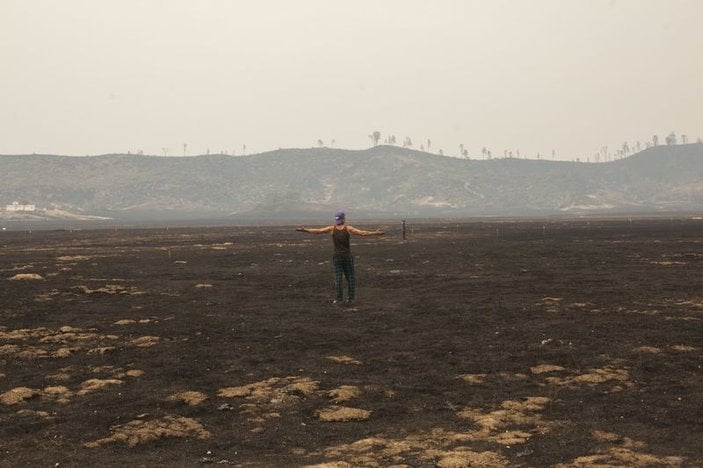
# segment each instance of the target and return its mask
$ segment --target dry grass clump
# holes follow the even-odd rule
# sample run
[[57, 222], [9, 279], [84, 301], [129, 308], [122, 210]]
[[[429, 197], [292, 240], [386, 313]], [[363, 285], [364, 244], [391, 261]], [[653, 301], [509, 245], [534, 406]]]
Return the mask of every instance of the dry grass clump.
[[60, 261], [66, 262], [84, 260], [89, 260], [97, 257], [93, 256], [79, 255], [74, 255], [76, 256], [63, 256], [57, 257], [57, 260]]
[[144, 348], [151, 347], [155, 345], [160, 341], [160, 337], [154, 336], [142, 336], [131, 341], [131, 344], [137, 347]]
[[64, 358], [68, 357], [72, 354], [73, 350], [70, 348], [62, 347], [55, 351], [52, 355], [52, 357], [57, 358]]
[[362, 409], [339, 406], [332, 406], [319, 411], [317, 415], [320, 420], [326, 422], [365, 421], [371, 416], [371, 411]]
[[354, 386], [343, 385], [339, 387], [328, 392], [328, 396], [336, 403], [342, 403], [352, 399], [356, 398], [360, 395], [360, 391], [358, 387]]
[[33, 416], [38, 417], [44, 419], [50, 419], [52, 418], [51, 414], [45, 411], [38, 411], [26, 409], [23, 409], [16, 412], [17, 416], [29, 417]]
[[341, 356], [327, 356], [327, 359], [333, 362], [350, 365], [362, 365], [362, 362], [352, 357], [344, 355], [339, 355]]
[[437, 453], [438, 463], [435, 465], [439, 468], [457, 468], [480, 467], [505, 467], [509, 466], [509, 461], [501, 455], [494, 452], [487, 451], [483, 452], [475, 452], [467, 448], [462, 447], [455, 450]]
[[47, 378], [56, 381], [65, 381], [70, 380], [73, 369], [70, 367], [60, 368], [59, 371], [52, 374], [47, 375]]
[[52, 399], [62, 404], [69, 403], [72, 393], [67, 387], [63, 386], [51, 386], [45, 388], [42, 394], [44, 398]]
[[121, 285], [111, 284], [107, 284], [106, 286], [96, 289], [92, 289], [84, 285], [78, 285], [73, 287], [73, 288], [85, 294], [129, 294], [125, 287]]
[[[505, 445], [515, 445], [527, 442], [533, 433], [541, 433], [547, 430], [549, 425], [545, 423], [539, 413], [544, 410], [551, 400], [545, 397], [528, 397], [521, 401], [505, 400], [499, 409], [490, 412], [486, 412], [476, 408], [467, 408], [457, 413], [459, 417], [471, 420], [479, 429], [468, 435], [469, 440], [486, 440]], [[516, 428], [511, 430], [512, 426]]]
[[121, 319], [123, 320], [119, 320], [113, 323], [115, 325], [124, 325], [133, 324], [137, 323], [136, 320], [130, 319]]
[[590, 386], [594, 386], [604, 384], [615, 384], [610, 390], [610, 392], [619, 392], [634, 385], [631, 381], [629, 372], [625, 369], [618, 368], [611, 366], [606, 366], [602, 368], [592, 368], [580, 374], [574, 374], [562, 377], [550, 376], [545, 378], [546, 384], [568, 387], [575, 387], [583, 385]]
[[683, 352], [692, 352], [697, 350], [697, 348], [691, 346], [685, 345], [675, 345], [671, 346], [672, 351]]
[[547, 364], [543, 364], [530, 368], [531, 373], [536, 375], [544, 373], [557, 372], [563, 371], [566, 369], [562, 366]]
[[103, 355], [116, 349], [116, 347], [108, 346], [106, 347], [101, 347], [93, 348], [87, 351], [87, 354], [92, 355]]
[[43, 393], [40, 390], [26, 387], [16, 387], [4, 393], [0, 394], [0, 403], [7, 405], [12, 405], [24, 403], [28, 400], [35, 397], [39, 396]]
[[354, 468], [354, 465], [346, 462], [340, 461], [333, 461], [335, 462], [330, 462], [317, 464], [313, 465], [304, 465], [304, 468]]
[[612, 447], [602, 453], [591, 455], [578, 457], [569, 463], [556, 465], [557, 468], [582, 468], [597, 466], [607, 467], [626, 466], [636, 466], [640, 467], [649, 466], [681, 466], [685, 460], [681, 457], [673, 456], [661, 457], [620, 447]]
[[[283, 378], [273, 377], [268, 379], [243, 386], [222, 388], [218, 392], [218, 397], [229, 398], [244, 398], [247, 402], [239, 405], [241, 413], [247, 416], [247, 421], [254, 424], [259, 425], [270, 419], [280, 417], [279, 409], [283, 407], [289, 407], [300, 402], [302, 398], [312, 396], [318, 392], [319, 382], [306, 377], [289, 377]], [[259, 432], [265, 430], [261, 427], [255, 427], [251, 432]]]
[[457, 377], [461, 379], [468, 383], [473, 384], [482, 384], [487, 376], [487, 374], [462, 374]]
[[558, 303], [564, 300], [560, 297], [544, 297], [538, 302], [545, 303]]
[[315, 465], [320, 467], [373, 466], [406, 466], [407, 456], [410, 452], [426, 462], [421, 466], [468, 467], [472, 466], [493, 467], [508, 466], [508, 461], [498, 454], [493, 452], [474, 452], [460, 444], [477, 440], [473, 433], [454, 433], [440, 428], [436, 428], [428, 432], [416, 432], [399, 439], [386, 438], [378, 436], [361, 439], [350, 443], [324, 448], [323, 455], [331, 461], [327, 464]]
[[16, 354], [17, 357], [23, 360], [31, 360], [46, 356], [48, 355], [48, 351], [42, 348], [30, 347], [21, 351]]
[[172, 395], [167, 398], [168, 401], [180, 401], [190, 406], [197, 406], [204, 402], [208, 398], [204, 393], [195, 391], [185, 391], [187, 392], [182, 392]]
[[305, 396], [311, 396], [318, 390], [319, 386], [319, 382], [306, 377], [301, 378], [295, 378], [287, 385], [282, 389], [286, 393], [295, 393], [302, 394]]
[[90, 379], [81, 383], [80, 388], [78, 392], [79, 395], [85, 395], [102, 389], [110, 385], [120, 385], [124, 382], [122, 380], [114, 379]]
[[657, 354], [662, 352], [661, 348], [646, 346], [642, 346], [637, 348], [633, 349], [634, 352], [643, 353], [648, 353]]
[[39, 280], [41, 280], [45, 279], [40, 275], [35, 273], [24, 273], [20, 274], [17, 274], [10, 278], [8, 280], [15, 281]]
[[106, 444], [118, 442], [126, 443], [129, 447], [167, 437], [176, 438], [188, 438], [190, 437], [202, 440], [211, 438], [211, 433], [205, 429], [201, 423], [191, 418], [167, 416], [158, 420], [150, 421], [134, 420], [122, 425], [111, 427], [113, 434], [109, 437], [90, 442], [83, 444], [88, 448], [96, 448]]
[[263, 381], [236, 387], [228, 387], [219, 390], [218, 396], [228, 398], [233, 398], [242, 397], [259, 401], [272, 401], [283, 400], [286, 395], [296, 394], [301, 394], [305, 396], [309, 396], [315, 393], [319, 387], [319, 382], [306, 377], [294, 377], [280, 378], [274, 377]]
[[619, 441], [623, 438], [620, 435], [613, 433], [598, 430], [594, 430], [592, 433], [593, 438], [598, 441], [605, 442], [614, 442]]

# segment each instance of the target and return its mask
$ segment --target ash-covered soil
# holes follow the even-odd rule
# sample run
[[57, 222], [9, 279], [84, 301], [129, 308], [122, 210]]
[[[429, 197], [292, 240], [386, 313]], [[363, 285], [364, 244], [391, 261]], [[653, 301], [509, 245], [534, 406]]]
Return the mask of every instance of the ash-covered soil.
[[26, 232], [0, 232], [0, 465], [7, 466], [195, 466], [208, 463], [237, 466], [593, 466], [703, 466], [703, 221], [668, 218], [664, 220], [498, 222], [409, 224], [407, 242], [401, 240], [399, 223], [385, 224], [386, 237], [353, 238], [358, 280], [358, 304], [341, 308], [332, 305], [331, 239], [295, 232], [293, 226]]

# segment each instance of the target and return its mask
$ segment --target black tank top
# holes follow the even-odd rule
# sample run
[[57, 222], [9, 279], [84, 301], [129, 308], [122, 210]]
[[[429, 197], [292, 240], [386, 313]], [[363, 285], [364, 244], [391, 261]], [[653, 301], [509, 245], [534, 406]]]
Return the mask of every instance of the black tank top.
[[351, 255], [350, 246], [350, 235], [346, 226], [342, 229], [334, 228], [332, 235], [334, 247], [334, 257], [347, 257]]

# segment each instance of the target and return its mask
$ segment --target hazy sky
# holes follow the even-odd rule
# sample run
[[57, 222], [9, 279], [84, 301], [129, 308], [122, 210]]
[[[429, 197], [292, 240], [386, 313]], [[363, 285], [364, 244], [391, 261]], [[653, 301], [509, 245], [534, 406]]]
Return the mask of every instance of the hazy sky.
[[355, 149], [369, 147], [371, 131], [412, 138], [415, 148], [431, 137], [433, 149], [456, 154], [461, 143], [477, 158], [485, 145], [496, 155], [519, 149], [523, 156], [550, 155], [553, 148], [560, 159], [592, 156], [601, 146], [615, 147], [675, 131], [695, 141], [703, 132], [703, 0], [294, 0], [0, 0], [0, 154], [41, 153], [80, 155], [143, 150], [147, 154], [183, 155], [185, 142], [188, 155], [210, 152], [257, 152], [284, 147], [312, 147], [322, 138], [326, 145]]

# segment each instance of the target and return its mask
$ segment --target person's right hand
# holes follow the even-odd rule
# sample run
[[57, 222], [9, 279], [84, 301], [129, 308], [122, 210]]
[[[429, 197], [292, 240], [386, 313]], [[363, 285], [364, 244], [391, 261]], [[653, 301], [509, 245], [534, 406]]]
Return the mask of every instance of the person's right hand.
[[301, 225], [299, 225], [296, 229], [296, 231], [303, 232], [305, 232], [305, 228]]

